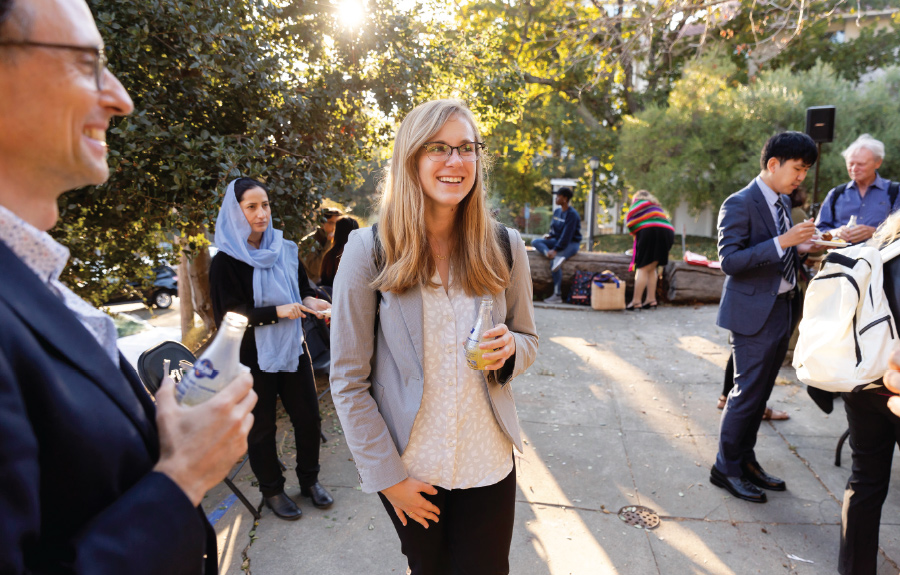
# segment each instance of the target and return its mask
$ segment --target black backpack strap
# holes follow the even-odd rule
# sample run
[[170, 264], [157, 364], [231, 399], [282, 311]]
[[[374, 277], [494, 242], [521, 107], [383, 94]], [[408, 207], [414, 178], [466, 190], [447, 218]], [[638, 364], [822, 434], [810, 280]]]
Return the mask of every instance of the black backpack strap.
[[889, 199], [890, 205], [889, 210], [891, 213], [894, 209], [894, 206], [900, 193], [900, 182], [892, 181], [889, 185], [888, 191], [889, 195]]
[[495, 231], [498, 242], [503, 250], [507, 265], [511, 272], [513, 265], [513, 259], [510, 236], [509, 235], [509, 230], [501, 222], [495, 222]]
[[372, 229], [374, 242], [373, 256], [376, 264], [376, 268], [379, 273], [384, 269], [384, 253], [378, 232], [377, 223], [372, 225]]
[[[376, 270], [380, 273], [384, 267], [384, 254], [382, 245], [379, 236], [376, 223], [372, 227], [374, 241], [373, 252], [373, 256], [376, 266]], [[382, 294], [380, 290], [375, 290], [376, 296], [376, 302], [374, 328], [374, 332], [377, 338], [380, 320], [380, 305], [382, 298]]]
[[841, 184], [834, 189], [831, 199], [830, 205], [832, 218], [834, 218], [835, 214], [835, 209], [837, 200], [844, 192], [848, 184]]

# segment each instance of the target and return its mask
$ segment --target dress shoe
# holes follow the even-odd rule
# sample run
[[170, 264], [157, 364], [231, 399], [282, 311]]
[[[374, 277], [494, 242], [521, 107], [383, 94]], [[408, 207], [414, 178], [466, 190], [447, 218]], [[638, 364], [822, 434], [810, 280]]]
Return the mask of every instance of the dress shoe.
[[302, 510], [297, 506], [298, 505], [283, 492], [273, 496], [264, 498], [265, 506], [272, 510], [275, 515], [283, 519], [291, 521], [300, 519], [302, 515]]
[[333, 498], [328, 491], [317, 482], [309, 487], [301, 487], [301, 494], [302, 496], [311, 498], [313, 504], [316, 508], [323, 509], [329, 508], [334, 502]]
[[774, 476], [768, 474], [760, 467], [758, 463], [746, 463], [741, 466], [744, 478], [754, 485], [760, 488], [773, 491], [786, 491], [786, 485], [783, 480]]
[[760, 489], [741, 477], [726, 476], [713, 465], [711, 469], [710, 480], [712, 484], [725, 489], [737, 498], [756, 503], [764, 503], [768, 500], [766, 494]]

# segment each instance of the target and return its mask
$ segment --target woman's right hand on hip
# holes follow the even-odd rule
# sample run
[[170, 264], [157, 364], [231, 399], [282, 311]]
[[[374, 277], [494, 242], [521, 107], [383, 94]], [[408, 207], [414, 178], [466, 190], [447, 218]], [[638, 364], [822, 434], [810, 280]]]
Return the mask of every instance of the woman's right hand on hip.
[[303, 306], [298, 303], [292, 303], [277, 306], [276, 309], [277, 317], [287, 319], [296, 319], [306, 317], [303, 313]]
[[438, 507], [423, 497], [420, 493], [425, 493], [433, 495], [437, 494], [436, 488], [431, 485], [409, 477], [402, 481], [380, 492], [393, 504], [394, 510], [403, 526], [407, 525], [406, 516], [419, 523], [426, 529], [428, 528], [428, 520], [438, 523], [440, 511]]

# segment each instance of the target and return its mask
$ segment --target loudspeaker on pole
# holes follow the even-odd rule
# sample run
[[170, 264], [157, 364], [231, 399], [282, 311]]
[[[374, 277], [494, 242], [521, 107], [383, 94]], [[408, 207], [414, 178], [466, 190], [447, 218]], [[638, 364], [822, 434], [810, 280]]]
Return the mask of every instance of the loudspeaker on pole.
[[835, 118], [836, 110], [835, 106], [816, 106], [807, 108], [806, 123], [806, 128], [805, 132], [817, 143], [828, 143], [833, 141], [834, 135]]

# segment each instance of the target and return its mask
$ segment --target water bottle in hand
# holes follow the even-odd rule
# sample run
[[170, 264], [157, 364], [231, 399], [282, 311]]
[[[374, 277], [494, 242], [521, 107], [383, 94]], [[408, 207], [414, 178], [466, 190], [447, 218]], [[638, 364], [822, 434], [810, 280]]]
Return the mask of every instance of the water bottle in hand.
[[225, 316], [218, 333], [210, 346], [190, 369], [186, 370], [180, 382], [175, 387], [175, 397], [177, 402], [186, 405], [196, 405], [211, 398], [240, 374], [250, 371], [238, 361], [241, 342], [248, 323], [247, 317], [229, 311]]

